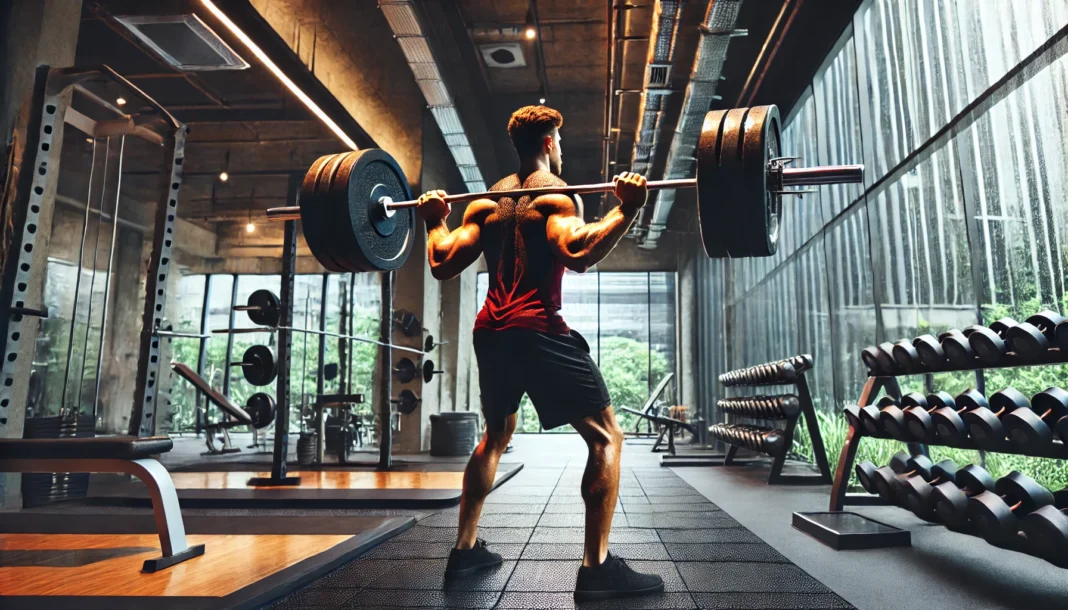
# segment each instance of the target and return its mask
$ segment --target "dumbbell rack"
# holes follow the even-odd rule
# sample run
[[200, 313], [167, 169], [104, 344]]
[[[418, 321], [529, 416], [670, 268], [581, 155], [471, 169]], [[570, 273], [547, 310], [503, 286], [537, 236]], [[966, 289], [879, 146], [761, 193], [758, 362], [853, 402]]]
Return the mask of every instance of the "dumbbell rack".
[[[834, 478], [829, 511], [841, 511], [845, 505], [886, 505], [885, 501], [873, 494], [847, 493], [849, 483], [860, 442], [865, 436], [907, 442], [910, 455], [927, 454], [927, 445], [942, 446], [999, 453], [1068, 460], [1068, 445], [1056, 439], [1044, 446], [1023, 448], [1007, 444], [992, 448], [988, 446], [981, 447], [968, 437], [952, 443], [943, 440], [933, 443], [910, 442], [906, 437], [895, 438], [886, 433], [872, 434], [850, 424]], [[966, 366], [949, 366], [933, 370], [922, 365], [916, 365], [891, 374], [872, 375], [867, 379], [857, 404], [846, 408], [856, 414], [860, 408], [874, 404], [874, 398], [884, 389], [888, 395], [900, 400], [902, 396], [896, 377], [939, 372], [958, 372], [1012, 368], [1024, 366], [1036, 366], [1068, 364], [1068, 354], [1063, 353], [1057, 348], [1051, 348], [1047, 353], [1033, 360], [1025, 360], [1012, 353], [1004, 355], [997, 364], [985, 364], [977, 361]]]
[[[773, 459], [767, 484], [827, 484], [831, 482], [831, 474], [811, 395], [805, 373], [812, 368], [808, 365], [797, 367], [792, 379], [781, 378], [758, 382], [731, 381], [722, 383], [728, 387], [749, 387], [794, 386], [795, 391], [776, 397], [758, 397], [764, 399], [796, 397], [800, 408], [795, 414], [776, 417], [758, 417], [738, 412], [730, 414], [733, 423], [734, 418], [756, 421], [784, 421], [786, 425], [782, 431], [785, 442], [781, 451], [770, 455]], [[787, 455], [792, 447], [793, 436], [799, 419], [803, 415], [809, 432], [818, 473], [813, 475], [782, 474]], [[720, 437], [715, 438], [729, 444], [726, 455], [705, 456], [702, 465], [725, 466], [746, 464], [751, 460], [735, 460], [739, 448], [754, 448], [739, 444], [735, 444]], [[740, 378], [748, 371], [754, 371], [762, 367], [772, 367], [777, 364], [795, 359], [779, 361], [729, 372], [721, 377], [726, 378], [735, 374]], [[735, 397], [724, 401], [744, 401], [749, 397]], [[811, 362], [811, 355], [795, 358]], [[688, 458], [692, 462], [693, 458], [679, 455], [680, 461]], [[714, 434], [717, 424], [708, 429]]]

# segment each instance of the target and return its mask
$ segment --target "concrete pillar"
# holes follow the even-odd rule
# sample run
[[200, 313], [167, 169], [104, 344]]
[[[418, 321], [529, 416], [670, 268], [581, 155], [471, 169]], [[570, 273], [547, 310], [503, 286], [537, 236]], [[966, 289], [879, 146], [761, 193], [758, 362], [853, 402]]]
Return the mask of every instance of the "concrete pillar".
[[[26, 141], [25, 122], [36, 69], [41, 65], [64, 67], [74, 64], [81, 12], [81, 0], [14, 0], [0, 4], [0, 129], [6, 149], [13, 142], [20, 143], [16, 148], [15, 168], [21, 164], [22, 154], [36, 155], [37, 150], [21, 151], [21, 144]], [[54, 188], [45, 193], [45, 203], [39, 216], [37, 246], [42, 255], [34, 264], [29, 284], [29, 294], [35, 295], [34, 303], [40, 303], [46, 265], [43, 254], [47, 251], [55, 193]], [[36, 325], [31, 324], [23, 335], [16, 373], [15, 396], [26, 396]], [[0, 437], [21, 438], [24, 430], [25, 410], [24, 400], [0, 409]], [[18, 510], [21, 506], [20, 473], [0, 474], [0, 510]], [[59, 167], [60, 146], [54, 146], [48, 164], [54, 170]], [[4, 202], [4, 221], [10, 221], [12, 210], [6, 205], [17, 199], [13, 197]], [[56, 125], [53, 141], [62, 142], [62, 125]]]
[[700, 411], [697, 399], [695, 376], [697, 336], [696, 320], [697, 316], [697, 306], [696, 257], [704, 255], [699, 245], [695, 243], [678, 249], [677, 293], [677, 303], [676, 330], [677, 334], [676, 349], [677, 376], [676, 381], [678, 403], [688, 406], [690, 413], [696, 416]]
[[442, 283], [441, 290], [441, 338], [449, 343], [439, 347], [435, 357], [441, 359], [442, 369], [446, 371], [442, 377], [441, 398], [441, 410], [465, 411], [470, 409], [468, 398], [469, 372], [473, 359], [472, 346], [472, 331], [476, 312], [475, 297], [477, 270], [473, 265], [458, 277]]

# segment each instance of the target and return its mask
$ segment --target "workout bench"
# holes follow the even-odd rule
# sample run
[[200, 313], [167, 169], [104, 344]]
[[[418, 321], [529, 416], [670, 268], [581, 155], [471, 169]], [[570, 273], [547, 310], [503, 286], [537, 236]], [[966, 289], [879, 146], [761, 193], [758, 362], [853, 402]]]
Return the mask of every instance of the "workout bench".
[[653, 414], [647, 411], [641, 411], [627, 407], [621, 407], [622, 410], [647, 420], [655, 424], [659, 427], [659, 433], [651, 452], [659, 451], [660, 446], [666, 436], [668, 444], [667, 452], [672, 456], [676, 455], [675, 440], [675, 434], [684, 430], [691, 432], [696, 438], [699, 436], [698, 428], [690, 423], [668, 417]]
[[191, 558], [203, 555], [205, 545], [188, 546], [184, 525], [174, 484], [168, 472], [153, 456], [172, 450], [173, 442], [167, 437], [145, 437], [120, 436], [115, 437], [43, 439], [0, 439], [0, 472], [41, 473], [83, 472], [96, 473], [121, 473], [136, 476], [149, 488], [162, 554], [159, 558], [145, 560], [142, 571], [148, 573], [159, 571]]
[[[241, 450], [230, 445], [228, 430], [233, 427], [246, 425], [251, 429], [260, 429], [270, 424], [274, 415], [274, 403], [267, 395], [259, 393], [250, 398], [250, 406], [254, 404], [256, 408], [244, 409], [233, 404], [226, 397], [215, 390], [201, 377], [184, 363], [172, 363], [172, 370], [189, 382], [231, 418], [213, 424], [209, 423], [205, 425], [206, 442], [209, 454], [233, 453]], [[217, 432], [223, 432], [224, 444], [221, 450], [215, 448], [214, 437]], [[270, 405], [263, 404], [264, 413], [257, 412], [262, 402]], [[253, 398], [258, 400], [253, 404]]]

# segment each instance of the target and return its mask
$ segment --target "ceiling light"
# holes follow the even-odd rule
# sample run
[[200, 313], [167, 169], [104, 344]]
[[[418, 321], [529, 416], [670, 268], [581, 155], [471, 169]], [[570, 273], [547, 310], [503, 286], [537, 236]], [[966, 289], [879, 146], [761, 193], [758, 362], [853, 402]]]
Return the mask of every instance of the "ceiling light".
[[240, 29], [210, 0], [200, 0], [210, 13], [217, 19], [254, 55], [269, 69], [280, 82], [284, 85], [318, 118], [340, 139], [353, 150], [358, 150], [356, 143], [304, 92], [281, 70], [251, 38]]
[[540, 104], [545, 104], [546, 100], [545, 98], [540, 98], [539, 101]]
[[533, 39], [537, 37], [537, 32], [535, 28], [530, 26], [525, 29], [524, 34], [527, 39]]
[[119, 106], [124, 106], [127, 102], [128, 101], [124, 98], [120, 97], [116, 99], [116, 104]]
[[219, 174], [219, 180], [223, 182], [229, 181], [228, 180], [229, 176], [227, 172], [225, 171], [224, 171]]
[[253, 233], [255, 230], [255, 224], [250, 221], [246, 226], [246, 231], [249, 233]]

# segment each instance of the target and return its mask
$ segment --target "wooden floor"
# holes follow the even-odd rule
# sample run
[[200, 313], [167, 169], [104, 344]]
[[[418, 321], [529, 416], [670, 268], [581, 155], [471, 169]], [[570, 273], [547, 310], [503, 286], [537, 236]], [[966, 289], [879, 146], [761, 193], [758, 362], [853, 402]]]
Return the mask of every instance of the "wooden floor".
[[[458, 490], [462, 488], [463, 472], [425, 472], [405, 471], [383, 472], [353, 471], [311, 471], [307, 472], [290, 472], [289, 476], [301, 476], [301, 488], [314, 489], [450, 489]], [[171, 475], [177, 489], [249, 489], [247, 482], [250, 477], [268, 477], [270, 472], [172, 472]], [[293, 489], [293, 487], [272, 487], [268, 486], [263, 488]]]
[[65, 534], [0, 534], [0, 597], [24, 595], [45, 596], [125, 596], [224, 597], [308, 558], [323, 552], [349, 539], [351, 535], [188, 535], [189, 545], [206, 544], [205, 554], [156, 573], [144, 574], [140, 572], [144, 560], [159, 556], [159, 538], [154, 534], [98, 535]]

